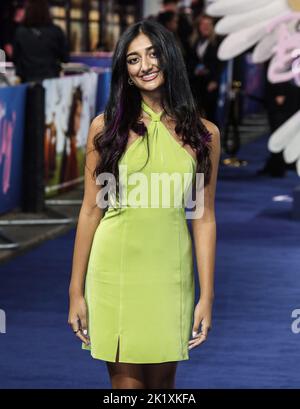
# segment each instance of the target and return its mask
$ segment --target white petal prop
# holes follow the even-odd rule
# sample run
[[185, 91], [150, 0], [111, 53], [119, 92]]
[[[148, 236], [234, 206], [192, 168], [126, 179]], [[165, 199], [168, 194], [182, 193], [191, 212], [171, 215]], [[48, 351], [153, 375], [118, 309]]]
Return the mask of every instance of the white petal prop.
[[299, 131], [295, 133], [296, 134], [290, 136], [290, 140], [287, 146], [284, 150], [283, 153], [283, 157], [286, 163], [292, 163], [297, 160], [300, 156], [300, 129], [297, 130]]
[[300, 158], [299, 158], [296, 163], [296, 170], [299, 177], [300, 177]]
[[239, 55], [254, 45], [259, 41], [266, 35], [266, 31], [265, 27], [267, 22], [261, 22], [251, 27], [248, 27], [244, 29], [229, 35], [223, 40], [218, 49], [218, 58], [221, 60], [227, 60], [235, 57]]
[[250, 27], [260, 22], [265, 21], [271, 18], [274, 18], [283, 13], [288, 11], [288, 7], [286, 3], [281, 0], [274, 0], [272, 3], [258, 9], [254, 9], [247, 13], [231, 15], [228, 15], [223, 18], [216, 24], [215, 29], [218, 34], [223, 35], [229, 34], [247, 27]]
[[[277, 0], [225, 0], [227, 1], [221, 0], [216, 0], [215, 2], [209, 5], [206, 9], [206, 13], [212, 16], [218, 17], [230, 14], [234, 14], [245, 13], [262, 7], [268, 4], [273, 3]], [[287, 2], [285, 0], [281, 0], [282, 4]]]
[[[293, 115], [274, 132], [270, 137], [268, 141], [268, 148], [270, 152], [276, 153], [280, 152], [286, 149], [292, 137], [299, 132], [300, 114], [300, 110]], [[300, 144], [300, 139], [299, 142]]]
[[277, 27], [274, 31], [266, 35], [256, 46], [254, 50], [252, 55], [252, 59], [253, 63], [261, 63], [266, 61], [269, 60], [276, 51], [275, 48], [277, 41], [277, 33], [278, 29]]

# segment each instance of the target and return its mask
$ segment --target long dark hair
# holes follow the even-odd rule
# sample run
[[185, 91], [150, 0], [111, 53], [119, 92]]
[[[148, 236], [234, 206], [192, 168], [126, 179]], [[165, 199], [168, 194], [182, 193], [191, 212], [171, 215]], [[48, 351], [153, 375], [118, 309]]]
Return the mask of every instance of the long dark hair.
[[38, 27], [50, 25], [52, 22], [48, 2], [47, 0], [27, 0], [25, 4], [25, 15], [24, 19], [23, 24], [28, 27]]
[[112, 62], [112, 74], [109, 98], [104, 111], [104, 130], [94, 137], [94, 146], [100, 156], [100, 160], [93, 173], [94, 178], [104, 172], [108, 172], [114, 176], [118, 193], [119, 185], [118, 181], [119, 177], [118, 162], [126, 148], [130, 129], [143, 136], [148, 138], [147, 127], [139, 120], [141, 108], [141, 95], [138, 88], [128, 84], [128, 75], [126, 57], [129, 44], [142, 32], [149, 37], [157, 53], [160, 67], [164, 76], [164, 83], [162, 87], [162, 106], [166, 113], [176, 120], [175, 133], [181, 135], [183, 142], [188, 144], [197, 151], [197, 165], [196, 172], [204, 173], [204, 186], [209, 183], [211, 172], [210, 147], [211, 135], [200, 119], [199, 110], [192, 94], [184, 61], [180, 50], [173, 34], [156, 21], [144, 19], [127, 28], [116, 44]]

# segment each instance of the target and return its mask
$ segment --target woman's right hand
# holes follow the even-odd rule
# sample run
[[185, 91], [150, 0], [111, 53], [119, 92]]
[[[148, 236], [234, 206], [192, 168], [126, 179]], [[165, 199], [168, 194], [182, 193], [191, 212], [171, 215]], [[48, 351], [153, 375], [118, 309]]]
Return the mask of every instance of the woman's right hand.
[[70, 305], [69, 310], [68, 323], [71, 327], [76, 336], [80, 338], [86, 345], [90, 345], [90, 339], [88, 334], [87, 321], [87, 308], [85, 299], [83, 295], [70, 295]]

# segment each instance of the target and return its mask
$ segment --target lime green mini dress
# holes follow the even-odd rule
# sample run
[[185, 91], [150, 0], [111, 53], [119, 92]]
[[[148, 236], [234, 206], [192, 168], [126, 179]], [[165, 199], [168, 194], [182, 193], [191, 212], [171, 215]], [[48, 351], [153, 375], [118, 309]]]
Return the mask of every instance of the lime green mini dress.
[[[95, 232], [90, 252], [85, 281], [85, 297], [88, 313], [88, 331], [90, 338], [90, 345], [81, 344], [82, 349], [89, 350], [93, 358], [111, 362], [115, 362], [119, 342], [119, 362], [134, 363], [158, 363], [185, 360], [189, 359], [188, 341], [192, 338], [192, 332], [195, 292], [191, 235], [188, 228], [184, 206], [172, 205], [172, 201], [176, 195], [182, 194], [182, 189], [177, 189], [175, 182], [171, 191], [170, 205], [166, 206], [161, 198], [153, 204], [150, 195], [140, 205], [112, 206], [108, 207]], [[126, 195], [134, 194], [137, 184], [129, 183], [129, 178], [138, 172], [143, 183], [147, 183], [147, 190], [151, 193], [152, 175], [179, 175], [184, 184], [184, 190], [189, 188], [196, 173], [196, 161], [184, 147], [174, 138], [161, 121], [162, 112], [156, 113], [142, 100], [142, 108], [151, 118], [148, 128], [148, 136], [139, 136], [123, 154], [119, 161], [120, 174], [124, 175], [121, 166], [127, 169], [126, 177], [121, 180], [128, 183]]]

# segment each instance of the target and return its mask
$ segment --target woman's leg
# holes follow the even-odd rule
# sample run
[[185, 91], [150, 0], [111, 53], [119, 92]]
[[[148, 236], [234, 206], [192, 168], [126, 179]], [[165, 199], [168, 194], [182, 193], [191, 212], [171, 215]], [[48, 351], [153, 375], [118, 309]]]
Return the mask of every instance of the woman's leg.
[[169, 362], [150, 364], [143, 364], [145, 384], [146, 389], [175, 389], [175, 378], [177, 366], [177, 361], [173, 362]]
[[143, 378], [142, 364], [125, 363], [113, 362], [107, 362], [107, 366], [111, 382], [112, 389], [145, 389], [145, 384]]
[[145, 389], [144, 375], [143, 370], [143, 364], [125, 363], [119, 362], [119, 343], [118, 346], [116, 358], [116, 362], [106, 362], [111, 382], [112, 389]]

